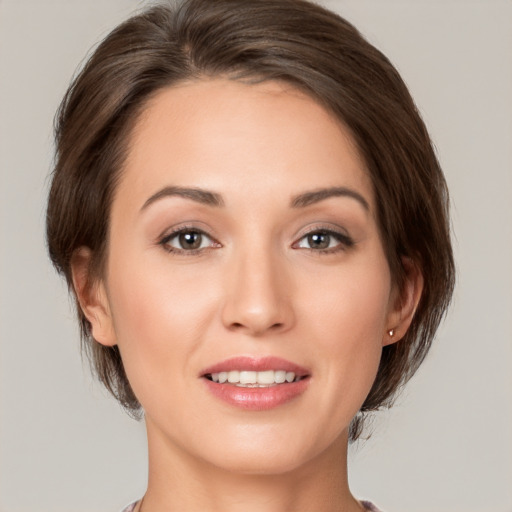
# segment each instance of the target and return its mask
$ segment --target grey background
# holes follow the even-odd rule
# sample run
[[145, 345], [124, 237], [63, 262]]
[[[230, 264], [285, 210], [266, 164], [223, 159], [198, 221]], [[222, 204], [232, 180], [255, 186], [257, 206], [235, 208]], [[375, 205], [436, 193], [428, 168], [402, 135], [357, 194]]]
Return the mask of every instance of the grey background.
[[[503, 0], [327, 0], [322, 3], [342, 13], [391, 59], [405, 78], [433, 135], [452, 193], [455, 246], [459, 277], [454, 305], [424, 366], [406, 389], [394, 409], [377, 416], [373, 438], [351, 449], [351, 483], [356, 496], [370, 498], [388, 512], [512, 512], [512, 2]], [[45, 199], [52, 156], [52, 117], [74, 71], [92, 45], [132, 11], [146, 4], [136, 0], [0, 0], [0, 499], [0, 512], [115, 512], [144, 491], [146, 469], [144, 428], [129, 418], [94, 382], [80, 358], [78, 336], [67, 291], [47, 261], [43, 236]]]

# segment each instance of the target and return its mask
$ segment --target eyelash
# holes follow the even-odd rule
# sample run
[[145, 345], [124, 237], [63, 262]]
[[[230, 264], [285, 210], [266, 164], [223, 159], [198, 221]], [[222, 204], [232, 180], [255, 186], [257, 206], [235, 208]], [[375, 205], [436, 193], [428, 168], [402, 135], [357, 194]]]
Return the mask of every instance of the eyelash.
[[315, 227], [301, 236], [299, 240], [292, 245], [292, 247], [296, 247], [298, 243], [310, 236], [315, 235], [325, 235], [333, 238], [339, 243], [337, 246], [329, 248], [321, 249], [305, 248], [317, 255], [326, 254], [332, 254], [349, 249], [355, 245], [354, 240], [346, 234], [329, 228]]
[[[177, 229], [167, 234], [158, 242], [167, 252], [182, 255], [193, 256], [215, 247], [221, 247], [221, 244], [215, 241], [212, 237], [202, 230], [192, 226], [185, 226]], [[317, 227], [302, 235], [300, 239], [292, 244], [292, 248], [299, 249], [298, 244], [303, 240], [312, 235], [322, 235], [332, 237], [340, 243], [334, 247], [321, 249], [307, 248], [303, 248], [317, 255], [322, 254], [331, 254], [346, 250], [352, 247], [355, 243], [351, 237], [343, 233], [330, 229]], [[169, 245], [169, 242], [179, 236], [188, 233], [194, 233], [211, 240], [210, 246], [189, 250], [176, 248]]]
[[[218, 247], [222, 246], [205, 232], [202, 230], [192, 226], [183, 226], [169, 233], [162, 237], [159, 243], [167, 252], [177, 254], [191, 256], [202, 253], [206, 250], [211, 249], [213, 246]], [[200, 248], [188, 250], [184, 249], [179, 249], [168, 245], [170, 241], [179, 236], [188, 233], [195, 233], [212, 240], [212, 242], [209, 247]]]

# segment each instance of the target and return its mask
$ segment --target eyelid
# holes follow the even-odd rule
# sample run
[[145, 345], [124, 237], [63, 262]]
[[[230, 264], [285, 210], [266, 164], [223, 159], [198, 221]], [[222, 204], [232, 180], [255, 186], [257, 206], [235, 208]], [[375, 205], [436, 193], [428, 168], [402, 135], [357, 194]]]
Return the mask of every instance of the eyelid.
[[[199, 227], [195, 224], [190, 224], [178, 225], [166, 231], [158, 237], [157, 244], [162, 246], [165, 250], [171, 253], [190, 255], [201, 253], [213, 248], [223, 247], [215, 237], [206, 230]], [[307, 228], [292, 244], [292, 248], [297, 249], [305, 249], [315, 253], [333, 253], [351, 248], [355, 243], [352, 237], [343, 229], [339, 227], [330, 225], [314, 225]], [[182, 249], [170, 246], [169, 241], [183, 233], [196, 232], [209, 239], [211, 243], [206, 247], [194, 249]], [[308, 236], [316, 233], [325, 234], [334, 238], [339, 242], [337, 246], [323, 249], [313, 248], [298, 247], [299, 243]]]
[[[188, 255], [192, 255], [203, 252], [214, 247], [221, 247], [221, 244], [216, 240], [214, 236], [209, 233], [204, 229], [199, 228], [197, 225], [189, 224], [176, 226], [169, 230], [167, 230], [158, 238], [157, 243], [163, 247], [167, 252]], [[209, 239], [212, 243], [207, 247], [187, 250], [174, 247], [168, 245], [171, 240], [183, 233], [187, 233], [188, 232], [196, 232]]]
[[[341, 250], [345, 250], [352, 247], [356, 243], [353, 239], [346, 231], [341, 228], [330, 225], [317, 225], [308, 227], [292, 245], [293, 248], [309, 250], [316, 253], [323, 253], [321, 252], [333, 253]], [[308, 236], [316, 233], [322, 233], [334, 237], [339, 242], [339, 246], [323, 249], [305, 248], [297, 247], [298, 243]]]

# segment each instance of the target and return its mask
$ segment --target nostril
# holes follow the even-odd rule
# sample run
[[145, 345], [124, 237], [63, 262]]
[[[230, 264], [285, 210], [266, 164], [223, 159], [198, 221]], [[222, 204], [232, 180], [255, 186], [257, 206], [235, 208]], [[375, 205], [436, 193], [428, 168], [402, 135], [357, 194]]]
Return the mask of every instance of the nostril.
[[[261, 329], [262, 331], [265, 330], [270, 330], [274, 331], [282, 329], [284, 325], [285, 324], [281, 322], [277, 322], [269, 326], [268, 329]], [[230, 325], [231, 329], [237, 330], [244, 329], [246, 326], [242, 323], [238, 322], [234, 322]]]

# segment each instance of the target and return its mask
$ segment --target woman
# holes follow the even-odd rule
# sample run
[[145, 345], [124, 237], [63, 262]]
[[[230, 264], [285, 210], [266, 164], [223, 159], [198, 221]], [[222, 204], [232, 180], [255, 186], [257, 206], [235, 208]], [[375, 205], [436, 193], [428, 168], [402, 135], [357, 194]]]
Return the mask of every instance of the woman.
[[47, 233], [51, 260], [65, 276], [76, 299], [83, 338], [97, 376], [132, 415], [145, 417], [148, 438], [149, 477], [146, 495], [125, 510], [139, 512], [178, 510], [311, 510], [334, 511], [377, 510], [374, 505], [351, 496], [346, 469], [347, 444], [361, 435], [365, 413], [390, 405], [397, 391], [414, 373], [425, 356], [452, 294], [454, 277], [445, 182], [424, 125], [405, 86], [393, 66], [346, 21], [316, 5], [296, 0], [192, 0], [151, 8], [118, 27], [100, 45], [68, 91], [60, 110], [57, 129], [57, 157], [47, 211]]

